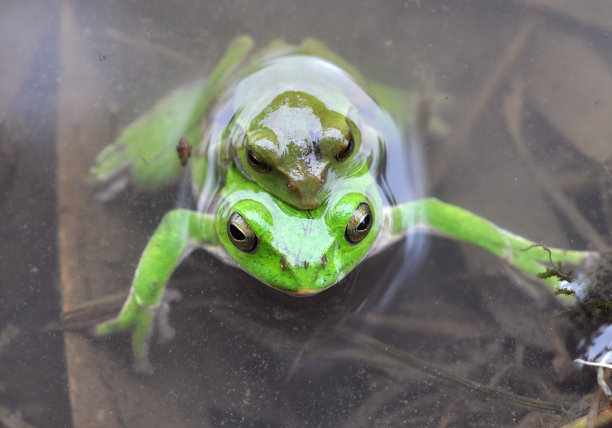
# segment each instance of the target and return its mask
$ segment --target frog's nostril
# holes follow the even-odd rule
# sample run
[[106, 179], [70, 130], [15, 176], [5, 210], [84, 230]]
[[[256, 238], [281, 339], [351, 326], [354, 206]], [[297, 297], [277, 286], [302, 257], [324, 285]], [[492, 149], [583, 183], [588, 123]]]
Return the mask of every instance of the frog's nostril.
[[293, 192], [297, 192], [299, 189], [298, 185], [293, 181], [292, 180], [288, 180], [287, 182], [287, 186], [289, 190], [289, 191]]

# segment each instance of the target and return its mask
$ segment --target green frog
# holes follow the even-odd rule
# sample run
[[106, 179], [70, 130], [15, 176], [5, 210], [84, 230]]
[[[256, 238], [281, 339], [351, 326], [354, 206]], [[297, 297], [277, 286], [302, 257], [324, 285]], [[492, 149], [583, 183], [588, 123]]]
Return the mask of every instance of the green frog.
[[[166, 214], [143, 252], [132, 283], [131, 292], [118, 316], [96, 327], [99, 336], [123, 331], [132, 333], [132, 347], [137, 369], [151, 371], [147, 344], [160, 309], [166, 284], [176, 266], [195, 248], [204, 248], [223, 262], [242, 269], [261, 282], [283, 292], [301, 296], [317, 294], [338, 283], [360, 263], [414, 231], [434, 233], [477, 245], [495, 254], [526, 274], [534, 275], [542, 271], [551, 260], [574, 265], [591, 263], [596, 253], [537, 247], [530, 241], [513, 234], [468, 211], [430, 197], [397, 204], [384, 192], [385, 145], [402, 139], [411, 126], [410, 107], [384, 87], [368, 81], [319, 42], [308, 40], [298, 47], [277, 42], [251, 55], [252, 40], [244, 36], [235, 40], [207, 82], [199, 81], [175, 90], [134, 123], [98, 156], [90, 174], [94, 183], [108, 185], [103, 197], [110, 197], [129, 182], [141, 189], [154, 189], [173, 180], [187, 163], [196, 200], [193, 209], [175, 209]], [[553, 275], [545, 280], [557, 288], [561, 281]], [[179, 160], [174, 149], [180, 139]], [[388, 114], [386, 108], [395, 107], [394, 115]]]

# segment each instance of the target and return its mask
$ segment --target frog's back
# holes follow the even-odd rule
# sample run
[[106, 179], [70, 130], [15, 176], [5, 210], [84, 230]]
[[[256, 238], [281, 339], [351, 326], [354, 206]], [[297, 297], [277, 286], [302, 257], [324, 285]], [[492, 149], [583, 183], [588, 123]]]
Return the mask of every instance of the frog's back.
[[[303, 49], [285, 45], [278, 49], [271, 49], [251, 59], [219, 96], [217, 105], [212, 109], [205, 122], [202, 144], [199, 155], [205, 157], [209, 167], [206, 176], [201, 179], [196, 187], [200, 192], [200, 208], [210, 206], [208, 202], [219, 190], [229, 163], [236, 160], [236, 144], [245, 139], [245, 130], [249, 130], [258, 116], [284, 94], [305, 94], [323, 104], [327, 110], [343, 116], [358, 128], [360, 140], [356, 151], [351, 160], [357, 169], [367, 162], [373, 176], [378, 177], [384, 161], [385, 143], [392, 139], [400, 140], [399, 132], [388, 114], [382, 110], [374, 100], [359, 83], [363, 78], [350, 73], [330, 60], [308, 53]], [[330, 190], [342, 176], [335, 171], [322, 179]], [[283, 182], [276, 187], [292, 186]], [[283, 195], [276, 195], [290, 204]], [[238, 166], [248, 176], [238, 161]]]

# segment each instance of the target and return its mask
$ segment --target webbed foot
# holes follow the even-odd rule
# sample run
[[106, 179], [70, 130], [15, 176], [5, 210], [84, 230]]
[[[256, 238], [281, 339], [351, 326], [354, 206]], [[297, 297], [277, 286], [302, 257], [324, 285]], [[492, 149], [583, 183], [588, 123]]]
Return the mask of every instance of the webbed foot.
[[155, 317], [155, 323], [157, 331], [157, 341], [162, 344], [166, 343], [173, 339], [175, 335], [175, 330], [171, 325], [169, 320], [170, 304], [181, 299], [181, 294], [178, 290], [172, 289], [166, 289], [161, 302], [157, 310]]
[[118, 316], [95, 327], [94, 334], [98, 336], [104, 336], [120, 332], [124, 332], [131, 331], [132, 337], [132, 348], [134, 359], [134, 367], [137, 372], [146, 373], [152, 373], [152, 367], [148, 357], [149, 349], [149, 339], [152, 333], [153, 321], [157, 312], [155, 308], [151, 308], [139, 305], [134, 298], [130, 298]]

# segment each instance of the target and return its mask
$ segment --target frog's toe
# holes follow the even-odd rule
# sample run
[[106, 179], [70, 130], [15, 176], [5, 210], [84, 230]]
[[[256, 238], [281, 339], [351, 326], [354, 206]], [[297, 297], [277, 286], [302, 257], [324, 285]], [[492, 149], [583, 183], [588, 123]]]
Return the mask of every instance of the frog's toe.
[[134, 360], [133, 367], [134, 371], [141, 374], [148, 375], [152, 375], [154, 372], [154, 368], [149, 359], [148, 356], [144, 356], [138, 358]]
[[175, 329], [171, 325], [166, 311], [160, 311], [156, 319], [157, 333], [157, 339], [159, 343], [163, 344], [168, 342], [172, 340], [175, 336]]
[[173, 339], [175, 335], [175, 331], [172, 327], [169, 319], [170, 303], [180, 300], [182, 294], [178, 291], [173, 289], [167, 289], [164, 293], [162, 300], [155, 316], [155, 319], [158, 336], [158, 341], [161, 343], [166, 343]]
[[161, 305], [156, 315], [155, 320], [157, 331], [157, 339], [159, 343], [166, 343], [173, 339], [175, 335], [175, 330], [171, 325], [169, 319], [169, 310], [168, 305]]

